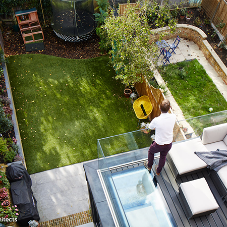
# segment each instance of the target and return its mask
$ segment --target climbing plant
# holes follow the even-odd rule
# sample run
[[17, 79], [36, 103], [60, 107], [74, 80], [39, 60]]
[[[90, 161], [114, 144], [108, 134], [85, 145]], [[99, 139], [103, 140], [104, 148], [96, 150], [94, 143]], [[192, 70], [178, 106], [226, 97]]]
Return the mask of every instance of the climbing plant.
[[96, 0], [96, 1], [98, 5], [95, 9], [96, 13], [94, 14], [95, 16], [95, 20], [97, 24], [96, 30], [96, 34], [100, 37], [100, 43], [99, 41], [101, 51], [103, 52], [107, 52], [111, 47], [108, 42], [107, 37], [107, 33], [105, 29], [104, 29], [102, 25], [104, 24], [105, 20], [109, 15], [108, 13], [109, 7], [109, 1], [107, 0]]
[[160, 6], [154, 1], [146, 1], [140, 1], [134, 6], [129, 5], [121, 16], [115, 16], [113, 10], [110, 16], [105, 19], [105, 23], [102, 27], [107, 33], [107, 40], [112, 47], [110, 51], [112, 62], [116, 72], [116, 79], [120, 79], [125, 85], [133, 85], [137, 82], [142, 82], [144, 76], [148, 78], [153, 76], [152, 70], [154, 66], [156, 57], [158, 53], [158, 49], [154, 42], [151, 41], [151, 37], [154, 33], [152, 27], [159, 28], [168, 25], [171, 29], [170, 31], [174, 30], [176, 22], [172, 17], [168, 5]]

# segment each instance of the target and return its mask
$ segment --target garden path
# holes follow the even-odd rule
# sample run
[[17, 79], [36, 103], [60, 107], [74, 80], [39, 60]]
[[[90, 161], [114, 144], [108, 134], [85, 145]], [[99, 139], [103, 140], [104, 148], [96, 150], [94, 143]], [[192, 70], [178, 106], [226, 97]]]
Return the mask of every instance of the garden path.
[[[71, 226], [83, 225], [84, 227], [93, 226], [91, 216], [89, 212], [89, 199], [86, 181], [83, 168], [83, 163], [79, 163], [34, 174], [31, 175], [33, 184], [32, 188], [35, 196], [38, 202], [38, 208], [41, 220], [41, 227], [48, 226], [53, 226], [57, 227], [67, 223]], [[208, 62], [199, 48], [194, 42], [182, 39], [178, 47], [175, 51], [176, 53], [170, 59], [171, 63], [197, 58], [198, 60], [203, 66], [208, 74], [216, 85], [227, 101], [227, 86], [214, 69]], [[173, 112], [176, 114], [178, 120], [184, 120], [184, 115], [174, 99], [170, 92], [165, 96], [170, 100]], [[155, 77], [159, 84], [163, 84], [164, 82], [158, 72], [156, 72]], [[173, 39], [166, 42], [172, 43]]]

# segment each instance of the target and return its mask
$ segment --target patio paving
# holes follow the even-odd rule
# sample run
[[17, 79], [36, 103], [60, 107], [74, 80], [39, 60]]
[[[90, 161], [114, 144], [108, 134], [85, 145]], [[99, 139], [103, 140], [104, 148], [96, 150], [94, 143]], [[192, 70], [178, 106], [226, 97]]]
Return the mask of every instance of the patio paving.
[[[68, 226], [77, 226], [82, 224], [86, 224], [92, 221], [91, 216], [89, 210], [89, 200], [88, 191], [83, 168], [83, 163], [78, 163], [80, 164], [76, 164], [54, 169], [34, 174], [31, 175], [32, 183], [32, 189], [37, 202], [38, 209], [40, 217], [41, 226], [62, 226], [62, 222], [69, 222], [72, 224]], [[67, 217], [65, 218], [62, 221], [62, 217]], [[73, 214], [77, 214], [76, 216], [72, 216]], [[71, 222], [76, 219], [78, 221]]]
[[[34, 174], [31, 175], [33, 184], [32, 188], [38, 203], [38, 208], [41, 220], [41, 226], [71, 226], [71, 227], [85, 224], [84, 227], [93, 226], [91, 216], [89, 212], [89, 198], [86, 181], [83, 168], [83, 163], [79, 163]], [[202, 52], [194, 42], [182, 39], [177, 49], [175, 50], [176, 54], [173, 54], [169, 61], [172, 63], [197, 58], [198, 60], [203, 66], [219, 90], [227, 101], [227, 86], [205, 58]], [[170, 93], [169, 91], [167, 97], [170, 100], [173, 112], [176, 114], [178, 120], [183, 120], [184, 118], [183, 114], [179, 107]], [[74, 214], [80, 215], [85, 222], [70, 223]], [[155, 77], [159, 83], [164, 83], [158, 72], [156, 72]], [[166, 42], [172, 43], [173, 39]], [[60, 224], [64, 221], [64, 225]]]

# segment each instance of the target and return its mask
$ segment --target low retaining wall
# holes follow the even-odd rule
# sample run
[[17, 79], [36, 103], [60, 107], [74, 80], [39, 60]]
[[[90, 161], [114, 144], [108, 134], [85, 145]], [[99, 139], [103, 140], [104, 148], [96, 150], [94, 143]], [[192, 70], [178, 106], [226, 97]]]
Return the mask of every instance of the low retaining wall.
[[[25, 158], [24, 154], [21, 140], [19, 128], [17, 119], [16, 112], [14, 104], [13, 97], [9, 80], [8, 74], [7, 67], [5, 63], [3, 63], [4, 76], [6, 85], [8, 98], [9, 98], [11, 102], [10, 107], [12, 110], [12, 118], [14, 129], [15, 135], [17, 142], [17, 144], [19, 148], [18, 152], [20, 157], [23, 158], [23, 163], [26, 168], [26, 165]], [[4, 47], [2, 33], [0, 29], [0, 45], [3, 51], [4, 51]]]
[[[169, 34], [163, 37], [163, 39], [169, 39], [174, 38], [178, 35], [182, 38], [184, 38], [192, 41], [196, 43], [199, 47], [208, 61], [214, 68], [226, 84], [227, 84], [227, 68], [221, 60], [207, 40], [207, 36], [202, 30], [197, 27], [191, 25], [183, 24], [177, 24], [177, 27], [175, 32], [171, 34]], [[157, 29], [153, 32], [157, 33], [161, 33], [164, 32], [170, 28], [166, 27], [164, 28]], [[158, 36], [154, 35], [152, 38], [153, 41], [158, 39], [159, 34]]]

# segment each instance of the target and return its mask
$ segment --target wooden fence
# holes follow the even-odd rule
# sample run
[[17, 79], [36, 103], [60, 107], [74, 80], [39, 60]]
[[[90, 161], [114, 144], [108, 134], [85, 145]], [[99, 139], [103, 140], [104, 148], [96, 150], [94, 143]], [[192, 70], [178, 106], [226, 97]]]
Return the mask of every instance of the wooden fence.
[[[227, 37], [227, 4], [226, 0], [203, 0], [201, 5], [203, 9], [204, 9], [206, 14], [209, 18], [212, 23], [216, 26], [221, 35], [225, 38]], [[219, 27], [222, 25], [224, 25], [223, 27]]]
[[[151, 120], [161, 114], [160, 107], [161, 102], [164, 100], [164, 97], [161, 92], [160, 89], [157, 89], [150, 85], [147, 84], [149, 83], [144, 81], [143, 83], [137, 83], [136, 82], [135, 87], [137, 91], [140, 96], [147, 95], [149, 98], [153, 107], [153, 109], [150, 115], [149, 116], [149, 120]], [[174, 127], [173, 134], [173, 140], [174, 142], [184, 140], [186, 139], [182, 130], [181, 129], [180, 125], [176, 122]]]
[[155, 117], [159, 116], [161, 112], [160, 113], [160, 108], [159, 108], [161, 103], [164, 99], [164, 98], [160, 89], [157, 89], [152, 86], [148, 84], [149, 83], [145, 81], [141, 83], [137, 83], [136, 82], [135, 87], [139, 96], [143, 96], [144, 95], [148, 96], [150, 100], [153, 107], [153, 109], [150, 115], [149, 116], [149, 120], [151, 120]]
[[123, 4], [119, 4], [119, 15], [123, 15], [123, 14], [128, 6], [133, 6], [134, 7], [138, 4], [136, 3], [125, 3]]

